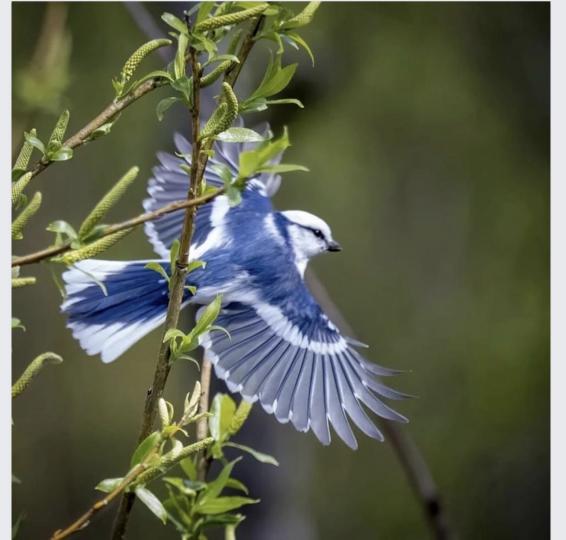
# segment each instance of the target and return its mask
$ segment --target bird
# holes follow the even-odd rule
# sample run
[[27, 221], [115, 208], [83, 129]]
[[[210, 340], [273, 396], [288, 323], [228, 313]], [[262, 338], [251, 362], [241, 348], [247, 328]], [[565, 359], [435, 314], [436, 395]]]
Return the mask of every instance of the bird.
[[[318, 254], [339, 252], [341, 248], [325, 220], [303, 210], [276, 211], [271, 199], [281, 185], [281, 176], [270, 173], [262, 173], [250, 179], [243, 190], [240, 203], [234, 206], [225, 194], [197, 208], [189, 261], [203, 260], [207, 265], [189, 272], [181, 308], [191, 304], [198, 306], [197, 321], [207, 305], [221, 293], [222, 305], [215, 324], [227, 332], [210, 331], [200, 337], [200, 344], [213, 365], [217, 377], [224, 380], [229, 390], [250, 402], [259, 401], [264, 410], [282, 423], [290, 422], [300, 432], [312, 431], [323, 445], [331, 443], [330, 426], [351, 449], [358, 446], [350, 421], [369, 437], [383, 442], [384, 436], [364, 408], [387, 420], [407, 423], [408, 419], [390, 407], [382, 399], [403, 399], [408, 395], [386, 386], [381, 379], [401, 372], [368, 361], [359, 351], [363, 344], [342, 334], [310, 293], [304, 278], [308, 262]], [[100, 355], [103, 362], [112, 362], [165, 320], [168, 303], [168, 285], [165, 277], [147, 267], [148, 263], [158, 263], [170, 274], [169, 254], [172, 243], [180, 236], [183, 219], [182, 210], [145, 223], [145, 232], [159, 259], [132, 261], [83, 260], [63, 273], [66, 296], [61, 308], [68, 317], [67, 325], [88, 355]], [[190, 166], [191, 144], [178, 133], [174, 138], [177, 154], [158, 152], [159, 165], [153, 168], [143, 206], [147, 212], [186, 197], [188, 177], [180, 165]], [[219, 167], [227, 167], [235, 177], [238, 171], [238, 156], [258, 143], [216, 142], [204, 173], [207, 186], [222, 187]]]

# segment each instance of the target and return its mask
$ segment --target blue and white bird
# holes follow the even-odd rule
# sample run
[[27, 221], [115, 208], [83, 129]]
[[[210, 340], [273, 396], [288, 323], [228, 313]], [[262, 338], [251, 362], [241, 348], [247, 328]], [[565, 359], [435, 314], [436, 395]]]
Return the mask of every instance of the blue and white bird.
[[[207, 266], [189, 273], [188, 284], [197, 287], [194, 296], [187, 289], [182, 305], [206, 305], [222, 292], [223, 305], [216, 323], [229, 332], [209, 332], [200, 341], [214, 365], [217, 376], [225, 381], [229, 389], [251, 402], [258, 400], [266, 411], [283, 423], [290, 421], [298, 431], [311, 430], [324, 445], [331, 443], [330, 424], [349, 447], [356, 448], [357, 442], [347, 417], [370, 437], [383, 441], [382, 434], [365, 412], [362, 404], [384, 419], [406, 422], [406, 418], [387, 406], [380, 398], [400, 399], [407, 396], [382, 384], [377, 377], [399, 373], [366, 361], [355, 348], [361, 344], [342, 335], [313, 298], [304, 282], [304, 273], [309, 260], [320, 253], [341, 251], [328, 226], [322, 219], [303, 211], [275, 211], [270, 200], [280, 185], [280, 176], [263, 173], [247, 183], [240, 205], [231, 207], [226, 196], [220, 196], [198, 209], [190, 254], [191, 260], [204, 260]], [[91, 355], [100, 354], [104, 362], [111, 362], [165, 320], [168, 301], [168, 285], [161, 275], [146, 267], [148, 260], [128, 262], [85, 260], [63, 274], [67, 295], [61, 309], [68, 315], [68, 326], [84, 350]], [[190, 163], [188, 159], [159, 152], [160, 165], [154, 168], [143, 207], [149, 211], [186, 197], [188, 178], [179, 165]], [[146, 224], [146, 233], [160, 259], [156, 260], [169, 272], [169, 248], [182, 230], [183, 210]], [[249, 144], [216, 143], [214, 157], [210, 159], [205, 174], [207, 185], [224, 185], [213, 165], [226, 165], [236, 176], [239, 153], [249, 148]], [[176, 135], [175, 142], [180, 155], [191, 156], [190, 143]], [[105, 293], [97, 282], [104, 284]]]

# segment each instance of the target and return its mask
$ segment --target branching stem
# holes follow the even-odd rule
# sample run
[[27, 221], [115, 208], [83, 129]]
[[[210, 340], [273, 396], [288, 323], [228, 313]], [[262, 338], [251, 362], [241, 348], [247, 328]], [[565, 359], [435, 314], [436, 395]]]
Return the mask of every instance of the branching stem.
[[[191, 46], [189, 57], [193, 75], [193, 106], [191, 111], [192, 131], [192, 154], [189, 192], [187, 198], [188, 202], [200, 196], [203, 176], [208, 158], [209, 151], [212, 147], [213, 141], [208, 139], [202, 146], [199, 140], [200, 116], [200, 67], [197, 62], [197, 53]], [[163, 335], [169, 330], [177, 326], [184, 291], [185, 279], [187, 272], [190, 245], [193, 229], [193, 222], [196, 209], [196, 205], [187, 206], [180, 240], [179, 255], [171, 279], [170, 297]], [[147, 392], [139, 441], [143, 440], [150, 432], [155, 419], [158, 399], [162, 396], [171, 366], [169, 360], [170, 352], [169, 343], [162, 342], [151, 388]], [[127, 493], [122, 498], [112, 532], [112, 540], [120, 540], [124, 537], [130, 513], [135, 500], [135, 494]], [[240, 64], [244, 63], [253, 45], [255, 36], [261, 25], [262, 17], [259, 17], [253, 24], [242, 43], [239, 55]], [[226, 74], [225, 81], [233, 86], [239, 74], [239, 69]], [[208, 403], [203, 410], [201, 400], [201, 413], [206, 412]], [[208, 395], [209, 381], [206, 392]]]
[[[219, 189], [196, 198], [192, 199], [184, 199], [170, 203], [154, 211], [143, 213], [133, 218], [114, 224], [107, 226], [101, 234], [100, 237], [108, 236], [117, 232], [137, 226], [146, 222], [155, 220], [167, 214], [191, 207], [196, 207], [209, 202], [226, 191], [223, 187]], [[71, 249], [71, 245], [69, 241], [59, 246], [52, 246], [36, 252], [14, 258], [12, 261], [12, 267], [21, 266], [37, 263], [63, 253]]]
[[[166, 83], [161, 78], [153, 78], [146, 81], [124, 97], [111, 103], [98, 115], [85, 126], [64, 142], [64, 145], [73, 149], [83, 145], [96, 130], [105, 124], [109, 122], [130, 105], [145, 95]], [[54, 162], [41, 159], [31, 170], [32, 177], [37, 176]]]

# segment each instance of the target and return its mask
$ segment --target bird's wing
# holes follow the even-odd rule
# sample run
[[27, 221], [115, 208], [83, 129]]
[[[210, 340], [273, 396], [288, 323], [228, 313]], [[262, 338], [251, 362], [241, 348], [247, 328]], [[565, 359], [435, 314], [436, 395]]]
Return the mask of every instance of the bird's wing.
[[[149, 197], [143, 201], [143, 206], [146, 211], [154, 211], [170, 203], [187, 198], [189, 176], [181, 169], [181, 165], [191, 165], [191, 145], [182, 135], [176, 134], [175, 141], [178, 153], [183, 155], [182, 158], [163, 152], [157, 153], [160, 164], [153, 169], [153, 176], [149, 181], [147, 190]], [[184, 211], [180, 210], [166, 215], [159, 219], [145, 223], [145, 232], [156, 253], [167, 259], [171, 243], [181, 235]], [[242, 195], [242, 204], [231, 208], [229, 212], [237, 212], [248, 209], [271, 211], [270, 197], [278, 190], [281, 180], [279, 175], [264, 173], [250, 181]], [[214, 148], [214, 157], [209, 159], [204, 175], [207, 185], [215, 187], [223, 187], [223, 181], [215, 170], [215, 166], [227, 166], [235, 177], [238, 172], [239, 153], [250, 149], [255, 143], [232, 143], [216, 142]], [[197, 209], [193, 242], [196, 246], [204, 241], [215, 224], [215, 208], [223, 214], [228, 206], [226, 196], [221, 196]]]
[[264, 409], [283, 423], [291, 421], [297, 430], [304, 431], [311, 429], [323, 444], [330, 444], [329, 422], [349, 447], [356, 448], [357, 442], [349, 423], [347, 416], [365, 433], [372, 438], [383, 440], [383, 436], [364, 411], [362, 403], [376, 414], [386, 419], [407, 422], [406, 418], [387, 406], [377, 396], [398, 399], [408, 396], [383, 385], [376, 377], [399, 373], [366, 361], [352, 346], [354, 342], [344, 337], [326, 316], [311, 295], [303, 282], [283, 303], [256, 302], [252, 304], [232, 303], [224, 306], [215, 324], [224, 328], [227, 332], [214, 331], [202, 337], [201, 342], [214, 366], [218, 377], [225, 380], [230, 390], [240, 392], [245, 399], [252, 402], [259, 399]]

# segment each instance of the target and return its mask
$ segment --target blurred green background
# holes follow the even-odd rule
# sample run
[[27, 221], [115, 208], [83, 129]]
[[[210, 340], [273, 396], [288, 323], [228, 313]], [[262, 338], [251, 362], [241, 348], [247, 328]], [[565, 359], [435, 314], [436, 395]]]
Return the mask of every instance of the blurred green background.
[[[287, 160], [307, 165], [312, 172], [289, 174], [274, 202], [280, 209], [306, 209], [329, 221], [344, 253], [315, 260], [313, 266], [361, 340], [371, 344], [371, 358], [385, 365], [413, 371], [393, 381], [393, 386], [421, 397], [397, 405], [412, 421], [406, 428], [418, 443], [437, 481], [453, 527], [461, 539], [528, 539], [549, 537], [549, 3], [328, 3], [319, 8], [314, 23], [302, 33], [316, 53], [315, 69], [304, 53], [289, 54], [287, 60], [301, 62], [296, 78], [284, 95], [302, 99], [305, 110], [287, 106], [271, 110], [270, 120], [277, 131], [287, 124], [293, 144]], [[45, 370], [13, 407], [13, 470], [22, 482], [13, 486], [13, 513], [25, 512], [21, 538], [44, 538], [76, 517], [98, 496], [92, 489], [103, 478], [119, 476], [125, 469], [138, 431], [143, 399], [153, 371], [160, 336], [154, 332], [111, 366], [86, 356], [72, 338], [58, 309], [61, 300], [47, 264], [27, 268], [39, 277], [39, 285], [13, 292], [13, 312], [28, 328], [13, 333], [14, 377], [38, 353], [51, 349], [66, 358], [63, 365]], [[240, 440], [277, 456], [281, 467], [257, 466], [246, 458], [238, 471], [263, 503], [250, 509], [238, 533], [245, 539], [422, 539], [430, 536], [425, 519], [390, 446], [359, 436], [360, 449], [353, 453], [337, 439], [328, 448], [257, 409]], [[35, 127], [45, 139], [63, 107], [71, 109], [70, 133], [80, 128], [113, 99], [111, 80], [126, 58], [146, 38], [122, 3], [81, 3], [52, 6], [46, 40], [68, 31], [70, 62], [67, 75], [61, 61], [50, 64], [66, 85], [60, 101], [37, 67], [46, 46], [37, 44], [47, 10], [44, 3], [13, 3], [13, 103], [14, 147], [20, 144], [22, 131]], [[13, 251], [20, 255], [46, 246], [52, 241], [45, 225], [58, 218], [77, 225], [93, 204], [132, 164], [141, 166], [141, 177], [109, 218], [116, 221], [138, 213], [157, 150], [171, 150], [174, 131], [188, 132], [188, 115], [178, 108], [157, 123], [154, 105], [169, 92], [160, 89], [127, 109], [109, 136], [78, 150], [72, 162], [54, 165], [32, 183], [44, 195], [44, 204]], [[173, 538], [177, 535], [137, 504], [128, 538]], [[179, 405], [197, 373], [190, 363], [175, 365], [167, 389], [167, 399]], [[148, 258], [154, 256], [140, 229], [111, 251], [106, 258]], [[265, 47], [256, 48], [236, 89], [242, 97], [260, 77], [267, 55]], [[106, 538], [114, 513], [111, 509], [80, 534], [84, 539]], [[158, 25], [161, 11], [181, 12], [182, 3], [145, 4]], [[157, 55], [142, 67], [147, 72], [163, 64]], [[30, 72], [43, 89], [38, 98]]]

